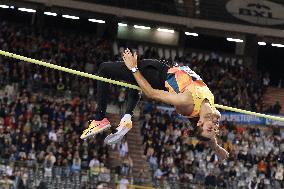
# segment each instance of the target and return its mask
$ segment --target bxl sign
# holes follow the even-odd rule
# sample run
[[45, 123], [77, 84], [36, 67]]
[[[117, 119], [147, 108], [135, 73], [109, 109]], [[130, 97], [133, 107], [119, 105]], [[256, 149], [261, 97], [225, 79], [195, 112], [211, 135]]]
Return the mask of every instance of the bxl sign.
[[227, 11], [233, 15], [234, 16], [242, 20], [244, 20], [248, 22], [263, 25], [274, 25], [283, 24], [284, 22], [284, 7], [280, 4], [279, 4], [265, 0], [232, 0], [227, 3], [226, 7]]
[[240, 8], [239, 10], [239, 14], [242, 15], [252, 16], [259, 17], [268, 18], [273, 19], [272, 12], [270, 12], [259, 10], [253, 10], [245, 8]]

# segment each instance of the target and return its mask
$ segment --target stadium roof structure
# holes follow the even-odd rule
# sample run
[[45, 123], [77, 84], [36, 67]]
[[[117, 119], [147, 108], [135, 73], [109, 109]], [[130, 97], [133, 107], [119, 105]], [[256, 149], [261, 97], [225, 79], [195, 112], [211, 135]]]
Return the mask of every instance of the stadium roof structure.
[[[243, 1], [235, 0], [216, 0], [212, 1], [204, 0], [193, 0], [189, 1], [185, 0], [147, 1], [147, 2], [139, 0], [125, 0], [121, 1], [115, 0], [39, 0], [0, 0], [0, 2], [5, 2], [9, 4], [16, 3], [33, 3], [37, 6], [44, 6], [51, 10], [53, 7], [60, 8], [60, 7], [65, 8], [85, 11], [117, 16], [119, 18], [143, 20], [145, 21], [163, 23], [174, 25], [182, 26], [193, 29], [206, 29], [220, 31], [225, 31], [234, 33], [253, 34], [263, 37], [267, 37], [284, 38], [284, 33], [282, 28], [284, 27], [284, 2], [280, 0], [247, 0]], [[157, 2], [160, 3], [158, 7]]]

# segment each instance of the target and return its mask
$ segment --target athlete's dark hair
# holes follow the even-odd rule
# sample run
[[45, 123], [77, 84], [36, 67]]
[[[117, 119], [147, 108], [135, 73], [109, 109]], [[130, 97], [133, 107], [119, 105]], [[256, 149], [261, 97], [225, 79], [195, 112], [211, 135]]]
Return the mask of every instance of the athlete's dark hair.
[[192, 137], [196, 137], [198, 140], [203, 141], [210, 141], [210, 138], [209, 138], [202, 136], [203, 128], [201, 126], [197, 126], [197, 125], [199, 118], [199, 117], [195, 118], [191, 118], [190, 121], [192, 125], [193, 129], [189, 130], [189, 135], [187, 136]]
[[[193, 129], [189, 132], [189, 136], [195, 137], [199, 140], [202, 141], [207, 141], [211, 140], [210, 138], [202, 136], [202, 134], [203, 130], [202, 125], [198, 125], [198, 122], [199, 118], [193, 118], [189, 121], [192, 123]], [[205, 115], [204, 118], [208, 120], [214, 120], [216, 118], [220, 118], [220, 113], [209, 113]], [[215, 131], [216, 136], [217, 135], [219, 134], [219, 130], [217, 128]]]
[[202, 141], [209, 141], [212, 139], [202, 136], [203, 128], [199, 126], [195, 125], [193, 131], [192, 131], [194, 136], [199, 140]]

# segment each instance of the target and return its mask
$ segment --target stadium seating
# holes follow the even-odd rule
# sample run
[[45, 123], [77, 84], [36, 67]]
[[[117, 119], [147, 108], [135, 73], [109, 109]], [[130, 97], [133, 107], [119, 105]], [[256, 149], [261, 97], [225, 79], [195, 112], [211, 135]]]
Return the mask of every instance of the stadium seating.
[[[151, 180], [148, 171], [152, 173], [154, 184], [159, 185], [168, 185], [176, 188], [181, 187], [185, 188], [200, 184], [231, 188], [236, 187], [244, 187], [252, 182], [257, 181], [273, 188], [283, 188], [283, 144], [284, 138], [283, 131], [279, 131], [275, 128], [258, 128], [242, 127], [224, 122], [222, 131], [220, 136], [225, 148], [232, 152], [232, 157], [221, 165], [216, 162], [216, 157], [205, 144], [199, 143], [193, 138], [184, 138], [180, 135], [188, 123], [179, 122], [174, 115], [169, 116], [158, 111], [154, 105], [140, 117], [142, 136], [139, 135], [139, 122], [135, 119], [135, 128], [128, 134], [127, 141], [130, 155], [133, 161], [133, 172], [126, 171], [128, 167], [121, 164], [131, 161], [119, 157], [120, 145], [113, 147], [106, 147], [103, 143], [105, 133], [87, 142], [79, 140], [79, 136], [83, 129], [88, 125], [87, 121], [92, 118], [94, 111], [95, 82], [52, 70], [0, 57], [0, 150], [0, 174], [0, 183], [18, 182], [16, 178], [23, 181], [23, 185], [39, 185], [51, 188], [94, 187], [101, 182], [106, 183], [113, 183], [118, 182], [120, 178], [114, 177], [124, 169], [132, 183], [139, 183], [143, 185]], [[112, 54], [109, 42], [88, 34], [66, 31], [59, 28], [48, 28], [44, 31], [39, 31], [26, 25], [0, 21], [0, 49], [47, 61], [82, 71], [94, 73], [101, 62], [115, 59]], [[242, 59], [234, 57], [222, 56], [212, 52], [208, 53], [196, 51], [186, 52], [168, 47], [148, 48], [141, 45], [136, 49], [142, 50], [141, 58], [159, 58], [169, 61], [175, 61], [181, 65], [188, 65], [199, 73], [215, 94], [217, 103], [251, 110], [264, 111], [258, 103], [266, 88], [263, 82], [263, 76], [245, 65]], [[119, 90], [112, 86], [110, 103], [115, 104]], [[121, 162], [118, 170], [113, 169], [112, 165], [114, 161]], [[114, 122], [118, 122], [119, 115], [112, 116]], [[143, 167], [145, 171], [137, 171]], [[151, 162], [148, 166], [146, 160]]]

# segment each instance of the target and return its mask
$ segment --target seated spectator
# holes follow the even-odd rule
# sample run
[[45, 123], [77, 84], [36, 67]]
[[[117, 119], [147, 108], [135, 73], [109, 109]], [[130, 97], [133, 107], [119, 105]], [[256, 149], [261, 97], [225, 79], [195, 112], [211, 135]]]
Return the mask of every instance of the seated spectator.
[[100, 173], [100, 163], [95, 163], [91, 164], [90, 162], [90, 175], [93, 176], [98, 177]]
[[127, 176], [123, 176], [120, 180], [118, 184], [118, 189], [127, 189], [130, 187], [128, 185], [130, 184], [129, 180], [125, 177]]
[[79, 153], [77, 153], [79, 152], [75, 153], [75, 158], [74, 156], [73, 163], [71, 169], [73, 173], [79, 173], [81, 170], [81, 158], [79, 157]]
[[45, 177], [50, 177], [52, 176], [52, 172], [53, 166], [56, 160], [56, 159], [52, 152], [49, 152], [45, 159], [44, 165], [45, 173]]
[[258, 184], [257, 188], [260, 189], [265, 189], [266, 187], [265, 186], [264, 179], [261, 179], [259, 183]]
[[278, 164], [277, 167], [275, 174], [275, 179], [279, 181], [279, 182], [283, 182], [284, 178], [284, 168], [283, 164]]
[[125, 138], [124, 138], [121, 143], [119, 147], [119, 156], [123, 158], [124, 156], [125, 158], [125, 156], [128, 152], [128, 144]]
[[150, 164], [151, 169], [154, 171], [158, 168], [158, 160], [156, 156], [156, 154], [151, 155], [148, 159], [148, 160]]
[[63, 163], [63, 176], [65, 177], [69, 177], [69, 176], [71, 173], [71, 167], [67, 159], [64, 159], [62, 165]]
[[144, 169], [140, 169], [139, 172], [138, 176], [139, 177], [135, 178], [134, 179], [135, 184], [139, 185], [143, 185], [144, 183], [146, 174]]
[[133, 163], [132, 159], [128, 153], [126, 156], [127, 157], [124, 157], [122, 161], [121, 174], [128, 176], [128, 175], [132, 173]]
[[279, 114], [282, 107], [281, 106], [279, 102], [280, 101], [277, 101], [274, 106], [273, 109], [273, 113], [275, 114]]
[[211, 173], [208, 173], [210, 174], [206, 176], [205, 179], [205, 186], [207, 186], [209, 188], [213, 187], [213, 189], [216, 185], [217, 187], [217, 181], [215, 176]]
[[265, 160], [262, 160], [258, 163], [257, 167], [258, 173], [261, 174], [261, 173], [266, 174], [267, 172], [267, 164], [263, 161]]
[[251, 189], [257, 189], [258, 187], [258, 183], [256, 177], [255, 177], [251, 180], [250, 181], [248, 185], [248, 188]]
[[227, 188], [227, 185], [224, 179], [224, 176], [223, 175], [219, 175], [219, 178], [218, 176], [216, 183], [217, 181], [217, 187], [223, 188]]
[[159, 166], [155, 171], [154, 173], [154, 177], [156, 184], [161, 184], [163, 182], [163, 178], [164, 174], [160, 168]]

